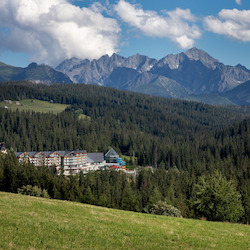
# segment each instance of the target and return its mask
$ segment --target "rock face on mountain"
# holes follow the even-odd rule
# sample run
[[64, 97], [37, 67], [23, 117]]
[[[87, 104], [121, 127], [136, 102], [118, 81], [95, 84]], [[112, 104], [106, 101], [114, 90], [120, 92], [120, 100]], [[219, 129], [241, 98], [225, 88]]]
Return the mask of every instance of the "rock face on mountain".
[[239, 64], [236, 67], [225, 65], [205, 52], [197, 48], [193, 48], [189, 50], [176, 55], [170, 54], [160, 60], [153, 59], [143, 55], [136, 54], [127, 58], [114, 54], [111, 56], [105, 55], [96, 60], [81, 59], [75, 58], [67, 59], [54, 69], [45, 65], [38, 65], [34, 62], [25, 68], [21, 68], [10, 66], [0, 62], [0, 82], [15, 80], [28, 80], [45, 83], [79, 83], [92, 84], [125, 90], [155, 95], [164, 97], [179, 98], [209, 103], [230, 105], [235, 103], [241, 105], [245, 105], [250, 103], [249, 94], [250, 70]]
[[80, 83], [93, 84], [144, 93], [148, 93], [168, 97], [182, 97], [191, 94], [198, 94], [216, 92], [221, 93], [230, 90], [246, 81], [250, 80], [250, 71], [242, 65], [232, 66], [227, 66], [215, 59], [205, 52], [196, 48], [193, 48], [185, 52], [175, 55], [171, 54], [159, 60], [154, 59], [138, 54], [127, 58], [114, 54], [110, 57], [106, 55], [97, 60], [89, 61], [88, 59], [82, 60], [75, 58], [66, 60], [59, 65], [56, 69], [68, 75], [73, 82]]
[[175, 81], [166, 77], [153, 74], [148, 71], [144, 71], [143, 73], [139, 73], [137, 70], [123, 67], [124, 68], [115, 68], [111, 74], [104, 82], [104, 86], [110, 87], [117, 88], [117, 82], [119, 82], [119, 89], [148, 94], [160, 96], [165, 97], [178, 98], [186, 96], [192, 93], [187, 89]]
[[101, 85], [104, 85], [104, 81], [110, 76], [114, 69], [119, 68], [126, 68], [133, 69], [141, 73], [150, 70], [157, 61], [157, 60], [144, 56], [138, 54], [127, 58], [125, 58], [114, 53], [110, 58], [108, 55], [103, 56], [97, 60], [89, 61], [88, 59], [82, 60], [75, 58], [70, 59], [66, 60], [56, 67], [56, 69], [62, 72], [67, 74], [74, 82], [81, 83]]
[[224, 98], [225, 97], [234, 103], [240, 105], [249, 105], [250, 103], [250, 81], [248, 81], [244, 83], [227, 92], [223, 93]]
[[223, 92], [229, 90], [250, 79], [250, 75], [248, 71], [240, 67], [226, 66], [210, 56], [210, 55], [203, 51], [193, 48], [183, 53], [176, 55], [169, 55], [159, 61], [151, 70], [153, 73], [162, 75], [175, 80], [196, 94], [200, 94], [206, 92]]
[[0, 64], [0, 82], [10, 81], [15, 80], [27, 80], [39, 82], [44, 83], [72, 83], [72, 82], [69, 77], [65, 74], [54, 69], [53, 68], [46, 65], [39, 65], [35, 63], [31, 63], [28, 67], [25, 68], [15, 67], [1, 63]]

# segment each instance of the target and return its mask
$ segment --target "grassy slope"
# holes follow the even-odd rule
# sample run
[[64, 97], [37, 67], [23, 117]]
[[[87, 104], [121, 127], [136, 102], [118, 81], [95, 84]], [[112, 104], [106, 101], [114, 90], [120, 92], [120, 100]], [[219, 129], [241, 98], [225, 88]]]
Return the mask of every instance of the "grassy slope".
[[250, 248], [250, 227], [245, 225], [224, 223], [219, 223], [151, 215], [117, 210], [64, 201], [45, 199], [0, 192], [0, 249], [10, 248], [21, 249], [40, 248], [65, 249], [69, 248], [76, 249], [112, 249], [116, 248], [127, 249], [138, 249], [195, 248], [245, 249]]
[[12, 102], [12, 104], [7, 104], [3, 102], [0, 102], [0, 107], [9, 106], [7, 107], [11, 110], [14, 110], [18, 109], [21, 111], [25, 110], [26, 111], [28, 110], [36, 112], [47, 113], [52, 112], [56, 114], [57, 113], [59, 113], [65, 110], [68, 106], [68, 105], [61, 104], [55, 103], [45, 102], [47, 101], [25, 99], [26, 100], [21, 100], [20, 102], [23, 106], [16, 105], [15, 101]]

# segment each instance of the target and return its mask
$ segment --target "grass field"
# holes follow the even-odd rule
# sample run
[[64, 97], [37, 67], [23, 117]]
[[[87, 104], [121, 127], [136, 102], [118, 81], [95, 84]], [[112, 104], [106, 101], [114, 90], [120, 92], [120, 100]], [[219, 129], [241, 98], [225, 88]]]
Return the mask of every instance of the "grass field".
[[19, 109], [21, 111], [31, 111], [44, 113], [48, 113], [50, 112], [56, 114], [61, 112], [65, 110], [68, 106], [69, 105], [60, 104], [56, 103], [52, 103], [45, 101], [38, 100], [34, 99], [35, 100], [27, 99], [24, 100], [21, 100], [20, 103], [22, 105], [17, 105], [15, 101], [12, 102], [12, 104], [7, 104], [4, 102], [0, 102], [0, 107], [8, 106], [8, 109], [13, 110]]
[[124, 211], [93, 206], [72, 202], [53, 200], [0, 192], [0, 249], [68, 249], [160, 249], [206, 249], [250, 249], [250, 227], [246, 225], [225, 223], [220, 223], [195, 220], [152, 215]]

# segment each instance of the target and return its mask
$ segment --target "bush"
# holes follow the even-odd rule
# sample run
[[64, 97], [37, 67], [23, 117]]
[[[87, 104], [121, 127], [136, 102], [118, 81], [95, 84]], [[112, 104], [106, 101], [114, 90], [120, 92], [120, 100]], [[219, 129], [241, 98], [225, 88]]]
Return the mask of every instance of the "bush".
[[41, 187], [28, 185], [27, 186], [23, 186], [23, 187], [18, 189], [18, 193], [21, 194], [33, 196], [46, 198], [50, 198], [49, 194], [48, 194], [47, 190], [43, 189], [39, 188]]
[[167, 216], [177, 217], [181, 217], [181, 213], [180, 210], [164, 201], [159, 201], [151, 207], [150, 212], [152, 214], [162, 215]]

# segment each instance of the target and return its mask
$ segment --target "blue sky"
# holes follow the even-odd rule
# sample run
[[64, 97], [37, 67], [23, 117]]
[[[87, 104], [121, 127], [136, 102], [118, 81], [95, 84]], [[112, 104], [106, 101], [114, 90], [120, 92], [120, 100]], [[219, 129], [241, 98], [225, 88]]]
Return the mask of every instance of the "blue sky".
[[250, 0], [244, 0], [163, 0], [103, 0], [99, 1], [89, 0], [1, 0], [0, 5], [0, 61], [11, 65], [25, 67], [32, 61], [56, 66], [65, 59], [73, 57], [94, 59], [106, 54], [112, 55], [114, 52], [126, 57], [139, 53], [154, 58], [159, 59], [169, 54], [176, 54], [187, 50], [192, 47], [196, 47], [205, 51], [225, 64], [231, 65], [242, 64], [250, 69]]

